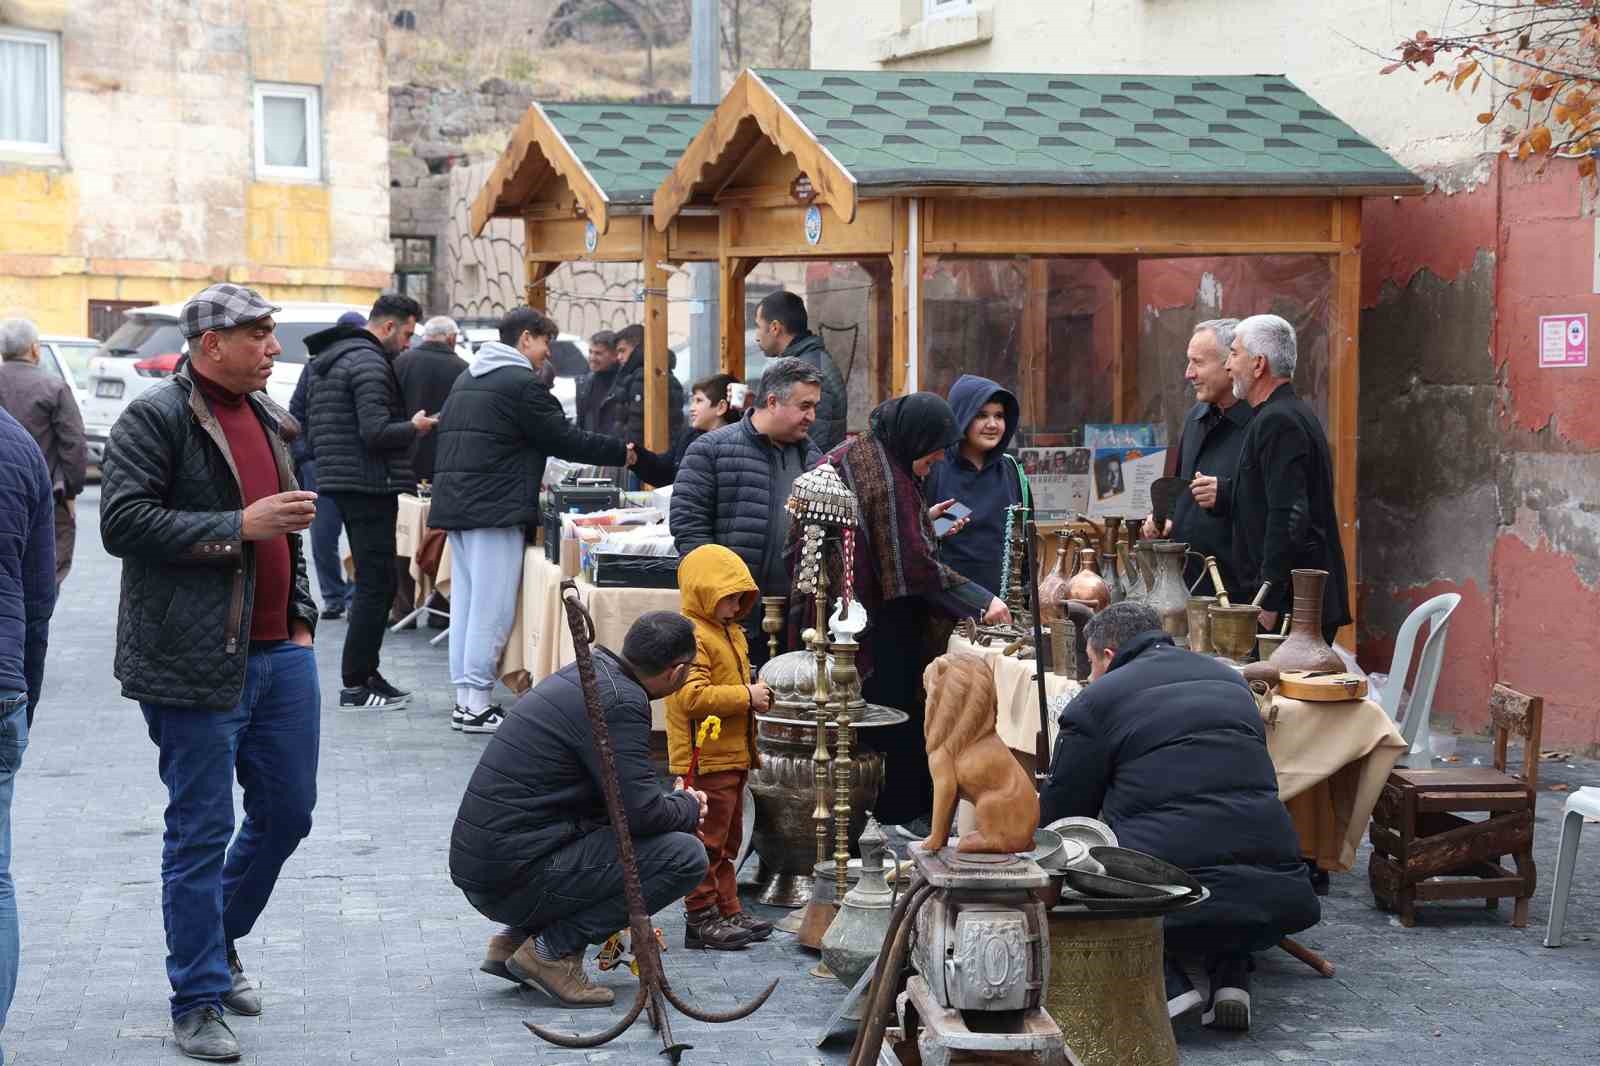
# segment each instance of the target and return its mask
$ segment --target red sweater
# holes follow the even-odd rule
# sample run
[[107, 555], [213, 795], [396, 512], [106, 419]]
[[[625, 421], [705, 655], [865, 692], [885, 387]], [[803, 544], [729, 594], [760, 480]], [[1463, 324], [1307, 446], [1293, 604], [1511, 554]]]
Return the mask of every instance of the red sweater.
[[[266, 430], [244, 397], [226, 389], [196, 372], [193, 377], [225, 436], [239, 474], [245, 507], [264, 497], [280, 492], [278, 469]], [[289, 638], [288, 613], [292, 576], [288, 537], [283, 536], [253, 542], [255, 572], [254, 599], [247, 633], [251, 641], [281, 641]]]

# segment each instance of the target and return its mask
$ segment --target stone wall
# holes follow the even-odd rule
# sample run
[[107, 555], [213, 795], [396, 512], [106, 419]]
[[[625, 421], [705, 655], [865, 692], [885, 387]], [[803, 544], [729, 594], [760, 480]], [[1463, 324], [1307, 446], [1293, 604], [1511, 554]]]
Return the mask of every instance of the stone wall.
[[[458, 177], [453, 186], [452, 171], [495, 160], [534, 96], [533, 87], [492, 77], [470, 91], [411, 84], [390, 87], [389, 96], [390, 233], [395, 237], [423, 237], [433, 239], [433, 272], [426, 302], [429, 313], [462, 313], [455, 305], [458, 287], [451, 284], [445, 269], [455, 246], [458, 260], [461, 232], [450, 232], [456, 201], [467, 193]], [[491, 294], [475, 293], [462, 298], [462, 306], [475, 307]], [[471, 183], [473, 196], [483, 180], [479, 176]]]

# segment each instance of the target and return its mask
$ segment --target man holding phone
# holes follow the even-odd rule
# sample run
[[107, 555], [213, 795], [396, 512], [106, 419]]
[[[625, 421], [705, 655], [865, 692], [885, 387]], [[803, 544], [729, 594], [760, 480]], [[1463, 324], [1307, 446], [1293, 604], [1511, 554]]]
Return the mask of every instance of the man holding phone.
[[410, 696], [387, 682], [379, 672], [379, 657], [397, 581], [394, 559], [398, 495], [417, 488], [410, 457], [415, 439], [431, 432], [438, 420], [425, 410], [405, 414], [392, 361], [409, 343], [422, 309], [414, 299], [396, 294], [384, 294], [374, 303], [365, 327], [338, 325], [308, 336], [306, 343], [313, 358], [304, 372], [314, 375], [308, 399], [308, 432], [316, 457], [320, 490], [334, 496], [345, 524], [357, 573], [342, 661], [340, 707], [384, 709], [405, 706]]

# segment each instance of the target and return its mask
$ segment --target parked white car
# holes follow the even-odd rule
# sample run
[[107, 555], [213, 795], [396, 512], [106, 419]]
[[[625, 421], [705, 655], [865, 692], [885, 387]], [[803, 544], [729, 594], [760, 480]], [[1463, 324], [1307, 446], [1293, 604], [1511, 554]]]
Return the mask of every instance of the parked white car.
[[81, 412], [88, 397], [89, 364], [93, 354], [100, 348], [100, 343], [92, 338], [54, 335], [40, 336], [39, 343], [42, 363], [71, 387]]
[[[550, 347], [551, 356], [556, 368], [556, 377], [552, 392], [561, 405], [568, 420], [576, 422], [576, 379], [588, 372], [587, 343], [582, 337], [562, 333]], [[485, 342], [499, 340], [498, 330], [491, 328], [465, 327], [457, 342], [457, 353], [470, 364], [474, 359]]]
[[[161, 379], [172, 375], [188, 348], [179, 326], [180, 303], [136, 308], [125, 313], [125, 320], [89, 361], [88, 397], [82, 406], [91, 464], [100, 464], [110, 427], [132, 399]], [[287, 302], [274, 315], [277, 339], [284, 350], [276, 359], [266, 392], [286, 409], [307, 358], [305, 337], [335, 324], [339, 316], [351, 310], [364, 315], [367, 308], [349, 304], [302, 302]]]

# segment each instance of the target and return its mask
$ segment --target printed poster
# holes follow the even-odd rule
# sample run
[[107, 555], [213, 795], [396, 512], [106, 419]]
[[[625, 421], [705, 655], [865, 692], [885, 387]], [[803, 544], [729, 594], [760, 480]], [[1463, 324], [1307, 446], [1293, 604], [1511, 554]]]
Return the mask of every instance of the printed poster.
[[1091, 453], [1087, 447], [1040, 447], [1019, 449], [1019, 459], [1031, 485], [1036, 521], [1065, 521], [1088, 511], [1091, 497], [1090, 476]]
[[1142, 518], [1152, 511], [1150, 489], [1152, 482], [1163, 475], [1166, 461], [1165, 447], [1105, 447], [1094, 449], [1092, 457], [1092, 499], [1090, 515], [1097, 518], [1115, 516], [1125, 518]]

